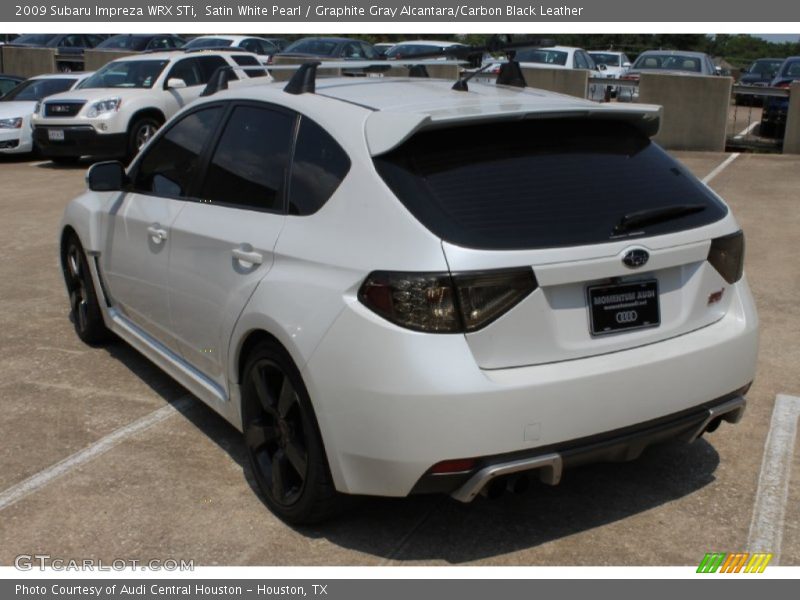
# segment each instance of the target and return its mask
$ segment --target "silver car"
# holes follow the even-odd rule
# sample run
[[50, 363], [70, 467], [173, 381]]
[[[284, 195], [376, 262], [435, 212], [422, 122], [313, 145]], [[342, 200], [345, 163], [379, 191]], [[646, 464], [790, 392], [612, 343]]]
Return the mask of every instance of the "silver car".
[[[693, 76], [714, 76], [719, 74], [712, 60], [707, 54], [700, 52], [664, 50], [648, 50], [639, 55], [629, 71], [622, 79], [636, 81], [638, 82], [642, 73], [652, 73], [673, 74]], [[638, 87], [624, 86], [618, 91], [618, 101], [638, 101]]]

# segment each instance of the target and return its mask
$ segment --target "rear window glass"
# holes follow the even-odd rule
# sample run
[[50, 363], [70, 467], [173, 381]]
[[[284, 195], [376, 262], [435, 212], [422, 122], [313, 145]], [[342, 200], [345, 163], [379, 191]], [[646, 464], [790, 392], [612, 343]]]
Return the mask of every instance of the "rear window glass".
[[527, 62], [531, 63], [550, 64], [565, 66], [568, 58], [568, 53], [562, 51], [541, 49], [529, 50], [523, 49], [516, 52], [516, 60], [523, 63]]
[[[417, 219], [441, 238], [461, 246], [488, 249], [521, 249], [595, 244], [619, 240], [621, 235], [633, 239], [697, 227], [719, 220], [728, 212], [724, 205], [680, 164], [633, 127], [622, 122], [559, 119], [543, 121], [517, 121], [422, 132], [391, 152], [373, 159], [379, 174]], [[639, 211], [698, 204], [704, 207], [694, 213], [652, 223], [615, 236], [612, 229], [627, 215]]]
[[699, 58], [690, 56], [676, 55], [643, 55], [639, 57], [633, 67], [635, 69], [649, 69], [672, 70], [695, 72], [701, 72], [701, 62]]

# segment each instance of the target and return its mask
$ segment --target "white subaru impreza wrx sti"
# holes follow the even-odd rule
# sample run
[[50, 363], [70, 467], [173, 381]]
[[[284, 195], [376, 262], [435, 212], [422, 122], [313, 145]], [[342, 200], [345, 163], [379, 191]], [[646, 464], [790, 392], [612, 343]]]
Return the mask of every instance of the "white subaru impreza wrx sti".
[[602, 104], [509, 85], [453, 85], [445, 80], [387, 77], [310, 79], [300, 71], [289, 85], [273, 82], [211, 93], [190, 105], [166, 123], [125, 172], [120, 163], [96, 163], [87, 176], [90, 190], [67, 205], [61, 230], [61, 260], [77, 335], [92, 345], [108, 339], [110, 331], [132, 345], [243, 432], [253, 474], [269, 507], [287, 522], [311, 522], [329, 515], [341, 493], [392, 496], [439, 492], [467, 502], [484, 490], [530, 474], [555, 485], [565, 468], [585, 462], [635, 459], [647, 445], [670, 439], [692, 439], [742, 415], [757, 356], [757, 314], [743, 271], [744, 235], [726, 203], [650, 139], [659, 128], [659, 106]]

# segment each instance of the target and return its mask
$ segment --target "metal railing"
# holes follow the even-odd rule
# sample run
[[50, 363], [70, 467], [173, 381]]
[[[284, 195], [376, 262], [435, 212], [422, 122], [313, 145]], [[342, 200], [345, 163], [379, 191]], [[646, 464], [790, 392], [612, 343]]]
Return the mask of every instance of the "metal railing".
[[727, 148], [735, 150], [782, 151], [788, 103], [790, 93], [788, 89], [762, 86], [753, 86], [733, 85], [731, 103], [729, 107], [727, 137]]

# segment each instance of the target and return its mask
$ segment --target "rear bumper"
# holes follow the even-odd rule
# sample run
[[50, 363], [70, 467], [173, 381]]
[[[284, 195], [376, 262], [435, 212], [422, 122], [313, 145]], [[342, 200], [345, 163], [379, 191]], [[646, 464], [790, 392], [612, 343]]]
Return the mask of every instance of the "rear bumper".
[[[34, 140], [43, 157], [73, 157], [88, 156], [112, 158], [125, 156], [127, 151], [127, 134], [100, 134], [91, 125], [59, 126], [45, 126], [37, 125], [34, 129]], [[49, 130], [60, 130], [64, 132], [64, 139], [57, 141], [50, 140]]]
[[541, 481], [550, 485], [559, 484], [564, 469], [588, 463], [629, 461], [638, 458], [648, 446], [669, 440], [683, 439], [690, 443], [699, 437], [709, 428], [715, 429], [722, 420], [737, 424], [744, 413], [746, 402], [742, 395], [743, 389], [700, 407], [675, 415], [621, 430], [548, 448], [540, 448], [535, 451], [485, 458], [470, 473], [458, 475], [425, 474], [411, 493], [423, 493], [431, 491], [449, 492], [454, 499], [464, 502], [470, 502], [490, 483], [501, 478], [536, 471]]
[[394, 496], [408, 496], [436, 462], [524, 453], [525, 458], [539, 456], [550, 448], [567, 447], [597, 435], [610, 435], [630, 427], [642, 427], [670, 416], [694, 414], [699, 428], [709, 405], [754, 380], [757, 354], [758, 318], [745, 279], [732, 287], [733, 297], [726, 317], [707, 327], [650, 345], [586, 358], [519, 368], [483, 370], [478, 367], [463, 336], [422, 334], [403, 330], [384, 321], [356, 302], [348, 306], [334, 323], [302, 371], [314, 405], [337, 490], [348, 493]]

